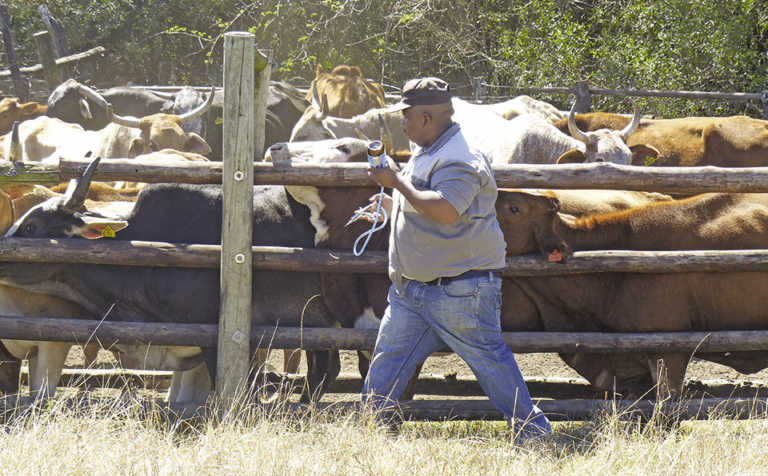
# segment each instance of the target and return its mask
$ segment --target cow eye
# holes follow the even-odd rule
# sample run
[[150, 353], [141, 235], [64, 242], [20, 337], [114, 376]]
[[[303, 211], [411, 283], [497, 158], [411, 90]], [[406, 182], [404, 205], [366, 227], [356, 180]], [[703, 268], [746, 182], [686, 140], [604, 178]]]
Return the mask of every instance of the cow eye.
[[515, 206], [510, 206], [509, 211], [514, 214], [518, 214], [519, 212], [519, 208]]
[[348, 146], [344, 145], [341, 145], [337, 147], [338, 148], [336, 149], [345, 154], [349, 154], [350, 152], [350, 150]]
[[33, 235], [35, 231], [36, 227], [33, 223], [28, 223], [23, 226], [21, 231], [23, 236], [24, 235]]

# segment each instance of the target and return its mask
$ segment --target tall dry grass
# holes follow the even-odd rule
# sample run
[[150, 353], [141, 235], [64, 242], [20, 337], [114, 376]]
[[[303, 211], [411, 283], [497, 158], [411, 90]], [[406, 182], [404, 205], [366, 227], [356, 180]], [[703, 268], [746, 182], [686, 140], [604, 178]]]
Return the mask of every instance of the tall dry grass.
[[229, 412], [218, 410], [212, 416], [184, 420], [171, 418], [162, 407], [147, 407], [147, 401], [135, 396], [94, 401], [61, 398], [7, 415], [0, 430], [0, 474], [38, 474], [75, 475], [106, 474], [156, 475], [245, 474], [389, 475], [416, 474], [536, 474], [721, 475], [766, 474], [768, 458], [768, 420], [737, 421], [721, 418], [700, 422], [628, 423], [615, 414], [604, 414], [584, 423], [554, 423], [555, 435], [551, 440], [515, 446], [503, 422], [405, 423], [399, 434], [392, 435], [369, 413], [343, 413], [339, 411], [315, 411], [303, 416], [291, 415], [276, 406], [267, 411], [255, 405], [243, 405]]

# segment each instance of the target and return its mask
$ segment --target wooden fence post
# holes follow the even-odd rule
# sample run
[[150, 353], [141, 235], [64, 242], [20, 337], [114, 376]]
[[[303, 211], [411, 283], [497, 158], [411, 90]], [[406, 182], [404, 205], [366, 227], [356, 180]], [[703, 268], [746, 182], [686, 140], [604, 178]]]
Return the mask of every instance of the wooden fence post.
[[220, 314], [218, 341], [218, 357], [216, 386], [219, 394], [226, 403], [231, 401], [247, 378], [250, 368], [250, 340], [252, 293], [252, 237], [254, 129], [254, 68], [255, 36], [246, 32], [230, 32], [224, 36], [224, 92], [223, 155], [223, 211], [221, 265]]
[[39, 59], [43, 69], [46, 81], [51, 91], [55, 89], [62, 81], [61, 75], [56, 62], [56, 58], [50, 33], [46, 30], [33, 34], [37, 46]]
[[14, 87], [14, 91], [20, 102], [27, 102], [29, 99], [29, 89], [27, 83], [21, 75], [17, 62], [10, 29], [10, 19], [7, 7], [4, 3], [0, 3], [0, 28], [5, 47], [6, 56]]
[[475, 102], [479, 104], [480, 103], [480, 99], [484, 94], [485, 89], [483, 85], [483, 77], [473, 77], [474, 90]]
[[575, 103], [574, 108], [575, 113], [586, 113], [590, 111], [591, 105], [591, 97], [589, 89], [588, 81], [579, 81], [574, 84]]

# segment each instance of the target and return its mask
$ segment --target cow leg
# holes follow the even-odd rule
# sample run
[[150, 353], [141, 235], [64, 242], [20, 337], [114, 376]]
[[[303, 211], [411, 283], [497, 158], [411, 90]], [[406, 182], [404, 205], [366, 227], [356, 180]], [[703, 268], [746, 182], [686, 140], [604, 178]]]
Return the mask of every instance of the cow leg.
[[654, 384], [657, 385], [657, 394], [664, 398], [666, 396], [677, 397], [681, 396], [688, 359], [687, 354], [681, 354], [673, 353], [671, 354], [654, 354], [649, 357], [648, 362]]
[[0, 390], [6, 395], [19, 393], [19, 379], [21, 367], [21, 360], [12, 355], [8, 349], [0, 342]]
[[192, 369], [185, 371], [174, 371], [169, 389], [166, 397], [166, 401], [172, 403], [201, 403], [206, 401], [213, 386], [211, 377], [205, 362]]
[[337, 378], [340, 371], [340, 357], [338, 351], [321, 351], [313, 352], [307, 351], [307, 384], [302, 392], [301, 403], [307, 403], [311, 401], [318, 401], [327, 390], [327, 386]]
[[45, 397], [53, 397], [63, 369], [71, 344], [58, 342], [39, 342], [37, 354], [33, 356], [29, 359], [29, 378], [30, 394], [37, 395], [41, 394]]
[[290, 373], [294, 374], [297, 373], [301, 362], [301, 349], [283, 349], [283, 369], [284, 373]]

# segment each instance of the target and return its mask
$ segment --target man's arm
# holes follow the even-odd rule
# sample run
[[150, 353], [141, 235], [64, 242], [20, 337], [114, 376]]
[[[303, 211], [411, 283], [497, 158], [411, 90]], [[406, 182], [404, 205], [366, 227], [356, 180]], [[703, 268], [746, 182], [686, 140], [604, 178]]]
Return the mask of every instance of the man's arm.
[[443, 224], [454, 224], [460, 217], [457, 211], [449, 201], [443, 198], [439, 192], [432, 190], [417, 190], [409, 181], [404, 179], [401, 175], [390, 168], [368, 168], [368, 174], [381, 185], [385, 187], [397, 189], [412, 206], [422, 215], [428, 218]]

